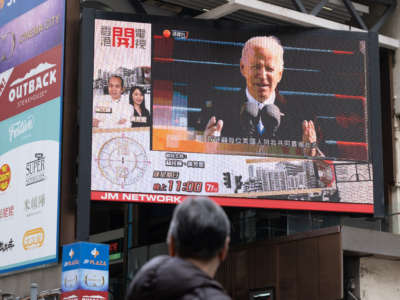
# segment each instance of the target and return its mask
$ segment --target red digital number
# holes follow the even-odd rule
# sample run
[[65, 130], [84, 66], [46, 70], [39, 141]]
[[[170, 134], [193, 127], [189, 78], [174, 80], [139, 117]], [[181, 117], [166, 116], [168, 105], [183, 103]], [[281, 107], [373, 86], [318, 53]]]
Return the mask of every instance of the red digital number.
[[217, 182], [206, 182], [205, 185], [205, 191], [211, 193], [217, 193], [219, 190], [219, 186]]

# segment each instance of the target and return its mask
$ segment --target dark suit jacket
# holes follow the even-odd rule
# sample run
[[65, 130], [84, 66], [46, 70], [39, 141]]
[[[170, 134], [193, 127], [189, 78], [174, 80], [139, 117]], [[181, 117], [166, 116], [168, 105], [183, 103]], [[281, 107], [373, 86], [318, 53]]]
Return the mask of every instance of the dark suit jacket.
[[231, 119], [223, 118], [224, 124], [221, 136], [232, 137], [250, 137], [260, 139], [272, 139], [281, 140], [302, 141], [302, 120], [305, 120], [298, 114], [303, 110], [294, 103], [289, 103], [285, 97], [281, 96], [276, 89], [276, 96], [274, 104], [278, 107], [281, 113], [283, 114], [280, 119], [280, 125], [274, 130], [267, 125], [269, 124], [264, 124], [265, 130], [261, 135], [257, 128], [260, 118], [258, 117], [253, 117], [243, 109], [243, 107], [247, 101], [246, 95], [244, 95], [245, 102], [244, 100], [239, 107], [232, 107], [228, 109], [233, 112]]

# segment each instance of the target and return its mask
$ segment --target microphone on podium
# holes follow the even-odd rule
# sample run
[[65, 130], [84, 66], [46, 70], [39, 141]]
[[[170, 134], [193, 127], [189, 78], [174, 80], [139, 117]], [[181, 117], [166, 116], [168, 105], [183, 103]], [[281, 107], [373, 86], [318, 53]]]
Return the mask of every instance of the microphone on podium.
[[240, 120], [241, 132], [243, 136], [256, 136], [257, 134], [257, 123], [259, 122], [260, 118], [260, 111], [258, 106], [256, 103], [246, 102], [242, 105], [240, 112]]
[[281, 116], [285, 115], [283, 114], [282, 114], [279, 108], [274, 104], [270, 104], [264, 106], [261, 111], [261, 120], [264, 127], [264, 128], [272, 133], [272, 136], [276, 136], [275, 135], [280, 125], [281, 120]]

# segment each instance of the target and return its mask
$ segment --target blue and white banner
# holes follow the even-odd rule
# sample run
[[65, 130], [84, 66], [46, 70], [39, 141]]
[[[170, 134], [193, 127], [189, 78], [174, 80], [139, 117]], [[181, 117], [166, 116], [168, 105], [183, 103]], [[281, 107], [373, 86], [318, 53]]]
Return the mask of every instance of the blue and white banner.
[[104, 244], [100, 244], [83, 242], [79, 242], [63, 246], [62, 265], [62, 269], [61, 288], [63, 292], [67, 292], [77, 290], [108, 291], [109, 259], [109, 246]]

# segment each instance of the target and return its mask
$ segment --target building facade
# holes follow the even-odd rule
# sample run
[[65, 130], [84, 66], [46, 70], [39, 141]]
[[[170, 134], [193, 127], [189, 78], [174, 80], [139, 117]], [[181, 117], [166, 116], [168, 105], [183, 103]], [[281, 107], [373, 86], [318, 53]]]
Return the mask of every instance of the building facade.
[[[151, 204], [90, 201], [89, 187], [81, 184], [84, 177], [90, 177], [90, 173], [79, 165], [82, 154], [88, 152], [76, 137], [81, 133], [80, 129], [88, 126], [78, 116], [83, 106], [78, 97], [83, 88], [78, 66], [86, 64], [78, 50], [88, 42], [80, 39], [84, 22], [81, 17], [83, 7], [92, 7], [106, 11], [129, 13], [134, 12], [176, 17], [197, 18], [209, 20], [218, 19], [222, 22], [261, 23], [267, 25], [289, 25], [351, 31], [363, 29], [379, 33], [379, 56], [382, 130], [373, 134], [382, 137], [384, 207], [380, 215], [310, 210], [238, 207], [224, 207], [232, 222], [232, 249], [228, 259], [218, 272], [217, 277], [235, 299], [249, 299], [251, 294], [254, 298], [261, 293], [271, 293], [270, 299], [394, 299], [399, 297], [396, 278], [400, 277], [400, 265], [393, 261], [399, 259], [400, 199], [398, 178], [399, 166], [399, 122], [400, 108], [398, 100], [400, 70], [397, 61], [400, 36], [399, 10], [395, 0], [376, 1], [285, 1], [73, 1], [67, 0], [66, 5], [63, 92], [63, 120], [60, 174], [60, 195], [58, 247], [80, 240], [86, 240], [111, 244], [109, 299], [122, 299], [128, 282], [142, 265], [153, 256], [166, 253], [165, 238], [174, 204]], [[272, 193], [281, 190], [316, 190], [333, 179], [330, 169], [314, 168], [312, 162], [279, 162], [273, 165], [254, 162], [247, 165], [248, 180], [243, 180], [243, 190], [247, 193], [255, 192]], [[61, 267], [58, 261], [0, 274], [0, 287], [2, 299], [29, 298], [31, 283], [38, 283], [40, 293], [46, 300], [59, 297], [61, 282]], [[150, 90], [149, 71], [144, 65], [131, 70], [119, 66], [114, 73], [123, 77], [129, 87], [136, 83]], [[94, 87], [102, 94], [111, 75], [108, 70], [98, 70], [94, 77]], [[326, 201], [334, 197], [334, 191], [300, 193], [305, 201]], [[86, 189], [87, 201], [82, 203], [82, 189]], [[323, 175], [326, 180], [318, 181]]]

